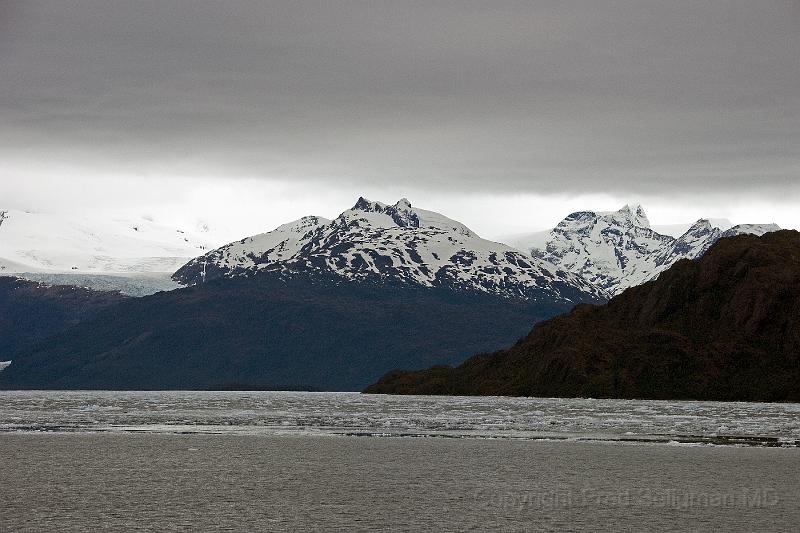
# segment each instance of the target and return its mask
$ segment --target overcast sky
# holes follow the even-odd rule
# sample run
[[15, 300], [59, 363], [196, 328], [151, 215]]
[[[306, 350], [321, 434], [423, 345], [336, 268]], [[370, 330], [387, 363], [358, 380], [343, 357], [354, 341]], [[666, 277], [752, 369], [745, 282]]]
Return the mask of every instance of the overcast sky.
[[635, 200], [643, 203], [654, 223], [688, 222], [701, 216], [730, 218], [735, 222], [776, 222], [785, 227], [800, 227], [800, 0], [421, 2], [185, 1], [30, 1], [0, 0], [0, 206], [40, 210], [131, 211], [177, 220], [203, 218], [237, 233], [259, 232], [305, 214], [336, 215], [362, 195], [391, 203], [406, 195], [412, 203], [460, 219], [485, 236], [545, 228], [575, 209], [610, 209]]

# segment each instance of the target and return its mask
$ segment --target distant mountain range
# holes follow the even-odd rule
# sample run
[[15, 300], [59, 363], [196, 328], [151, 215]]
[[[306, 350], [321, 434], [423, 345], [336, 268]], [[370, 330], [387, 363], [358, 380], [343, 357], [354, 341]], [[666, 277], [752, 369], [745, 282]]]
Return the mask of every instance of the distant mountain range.
[[547, 261], [532, 257], [506, 245], [482, 239], [464, 225], [435, 212], [413, 208], [406, 198], [389, 205], [360, 198], [353, 207], [332, 220], [311, 216], [284, 225], [271, 232], [243, 239], [213, 251], [190, 262], [175, 273], [174, 280], [191, 285], [219, 278], [240, 277], [268, 273], [289, 277], [296, 275], [323, 277], [342, 280], [387, 280], [416, 286], [478, 292], [535, 301], [576, 302], [587, 298], [604, 299], [608, 295], [577, 275], [566, 271]]
[[245, 238], [207, 253], [219, 242], [219, 235], [202, 222], [191, 228], [172, 228], [146, 217], [103, 219], [9, 210], [0, 223], [0, 273], [24, 274], [24, 278], [50, 284], [68, 284], [138, 296], [197, 283], [221, 277], [246, 276], [265, 271], [286, 275], [331, 274], [343, 280], [390, 279], [427, 287], [450, 287], [522, 298], [558, 298], [571, 302], [584, 293], [603, 299], [652, 278], [679, 259], [698, 257], [721, 236], [742, 233], [762, 234], [779, 228], [773, 224], [733, 226], [725, 220], [700, 220], [676, 237], [652, 229], [641, 206], [627, 206], [613, 213], [585, 211], [570, 214], [552, 230], [516, 237], [510, 246], [480, 238], [465, 225], [434, 212], [413, 207], [405, 198], [390, 206], [361, 198], [353, 207], [332, 220], [310, 215], [269, 232]]
[[693, 259], [703, 255], [719, 238], [741, 234], [752, 234], [759, 235], [780, 229], [776, 224], [744, 224], [726, 228], [714, 226], [709, 219], [700, 219], [678, 237], [658, 233], [652, 229], [643, 208], [639, 205], [627, 205], [615, 212], [605, 213], [590, 211], [571, 213], [543, 238], [528, 245], [519, 244], [534, 257], [556, 265], [583, 278], [612, 295], [618, 294], [628, 288], [645, 282], [656, 277], [680, 259]]
[[437, 366], [421, 371], [392, 371], [365, 390], [374, 393], [413, 394], [494, 395], [767, 401], [800, 401], [800, 232], [784, 230], [762, 236], [742, 235], [720, 239], [697, 261], [679, 261], [654, 280], [626, 290], [602, 306], [580, 305], [568, 313], [536, 325], [527, 336], [506, 350], [474, 356], [455, 368]]
[[[7, 342], [10, 351], [0, 357], [14, 362], [0, 373], [0, 387], [107, 388], [203, 388], [231, 386], [357, 390], [392, 368], [458, 363], [472, 353], [501, 348], [523, 335], [533, 323], [567, 311], [577, 304], [604, 302], [627, 286], [651, 279], [680, 259], [699, 257], [717, 240], [727, 234], [771, 231], [775, 226], [740, 226], [725, 231], [701, 220], [678, 238], [655, 233], [640, 207], [627, 207], [615, 213], [574, 212], [549, 233], [542, 249], [523, 250], [481, 238], [463, 224], [435, 212], [414, 208], [406, 198], [390, 205], [362, 198], [332, 220], [312, 215], [190, 258], [170, 276], [161, 272], [183, 254], [195, 255], [205, 244], [196, 237], [146, 221], [116, 221], [97, 231], [70, 220], [59, 226], [56, 219], [12, 212], [0, 227], [0, 258], [38, 269], [23, 276], [53, 285], [73, 285], [117, 291], [142, 298], [114, 300], [110, 295], [94, 300], [83, 293], [75, 301], [88, 307], [68, 320], [62, 312], [74, 307], [60, 306], [47, 328], [31, 329], [30, 342]], [[16, 294], [10, 284], [0, 300], [18, 321], [57, 306], [53, 296], [69, 288], [32, 285]], [[13, 321], [0, 334], [15, 336]], [[29, 299], [32, 306], [19, 306], [20, 294]]]
[[404, 200], [388, 205], [363, 199], [332, 221], [309, 216], [274, 231], [232, 243], [193, 260], [176, 272], [174, 277], [190, 287], [127, 300], [63, 331], [11, 354], [12, 364], [0, 373], [0, 388], [215, 388], [236, 383], [238, 387], [358, 390], [397, 365], [456, 363], [477, 350], [496, 349], [519, 337], [535, 322], [568, 310], [577, 303], [605, 301], [606, 294], [577, 276], [507, 246], [482, 239], [464, 225], [433, 212], [413, 208]]
[[221, 277], [247, 276], [262, 272], [279, 272], [285, 275], [320, 273], [347, 279], [387, 278], [429, 287], [450, 287], [524, 298], [554, 297], [572, 301], [576, 290], [599, 298], [608, 297], [653, 278], [680, 259], [700, 257], [718, 238], [746, 233], [759, 235], [780, 229], [776, 224], [744, 224], [730, 227], [723, 221], [698, 220], [677, 238], [653, 231], [642, 207], [635, 204], [610, 213], [587, 211], [572, 213], [545, 235], [540, 233], [532, 242], [517, 241], [519, 249], [480, 238], [466, 226], [437, 213], [415, 208], [404, 198], [392, 206], [360, 198], [356, 204], [333, 220], [310, 216], [286, 224], [270, 232], [243, 239], [213, 251], [190, 262], [175, 273], [174, 280], [190, 285]]

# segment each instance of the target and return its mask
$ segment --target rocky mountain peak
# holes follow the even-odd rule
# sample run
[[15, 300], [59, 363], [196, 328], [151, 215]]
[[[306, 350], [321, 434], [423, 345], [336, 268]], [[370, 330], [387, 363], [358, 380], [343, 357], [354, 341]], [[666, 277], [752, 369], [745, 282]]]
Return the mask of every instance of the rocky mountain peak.
[[642, 206], [636, 202], [631, 204], [627, 204], [617, 212], [617, 213], [630, 220], [636, 227], [650, 228], [650, 222]]
[[573, 213], [564, 218], [551, 232], [544, 245], [529, 248], [533, 256], [553, 263], [571, 272], [578, 274], [612, 294], [616, 294], [627, 288], [652, 279], [680, 259], [685, 258], [694, 259], [705, 253], [720, 237], [744, 233], [761, 234], [779, 229], [776, 225], [741, 225], [724, 232], [709, 219], [700, 219], [678, 238], [660, 234], [651, 228], [648, 218], [641, 204], [627, 204], [617, 211], [606, 213], [583, 211]]
[[271, 232], [237, 241], [190, 262], [176, 272], [173, 279], [185, 284], [194, 284], [219, 278], [267, 274], [285, 276], [308, 275], [357, 281], [370, 280], [481, 292], [517, 298], [562, 301], [603, 300], [609, 295], [578, 276], [558, 269], [555, 265], [529, 256], [506, 245], [482, 239], [462, 224], [436, 212], [413, 208], [405, 197], [391, 206], [360, 197], [352, 209], [345, 211], [330, 222], [314, 217], [313, 223], [301, 224], [305, 219], [282, 226]]
[[394, 205], [395, 208], [399, 210], [409, 210], [413, 207], [412, 206], [410, 202], [407, 198], [403, 197]]
[[370, 201], [362, 196], [360, 196], [354, 206], [350, 209], [354, 211], [375, 212], [381, 212], [387, 206], [379, 202]]

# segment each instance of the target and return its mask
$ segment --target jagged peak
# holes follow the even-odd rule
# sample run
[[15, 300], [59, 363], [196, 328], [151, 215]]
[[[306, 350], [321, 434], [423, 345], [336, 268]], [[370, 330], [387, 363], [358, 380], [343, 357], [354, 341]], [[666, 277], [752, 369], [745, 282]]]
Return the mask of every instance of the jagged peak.
[[388, 205], [381, 202], [371, 201], [361, 196], [350, 211], [359, 211], [367, 213], [377, 213], [386, 215], [391, 218], [396, 225], [403, 227], [419, 227], [420, 224], [419, 215], [412, 209], [411, 204], [406, 198], [402, 198], [393, 205]]
[[631, 203], [625, 205], [615, 213], [631, 220], [637, 226], [649, 228], [650, 224], [649, 220], [641, 204], [637, 203]]
[[627, 204], [620, 209], [616, 211], [607, 212], [586, 210], [573, 212], [566, 217], [557, 225], [556, 229], [561, 228], [562, 231], [566, 228], [574, 227], [576, 223], [590, 225], [594, 224], [601, 220], [608, 224], [619, 225], [625, 225], [629, 224], [637, 227], [650, 229], [650, 222], [644, 210], [640, 204], [635, 203], [633, 204]]
[[405, 198], [403, 198], [392, 206], [384, 208], [384, 212], [392, 218], [397, 225], [404, 227], [420, 227], [420, 219], [418, 214], [411, 208], [411, 203]]
[[719, 233], [721, 230], [710, 221], [712, 220], [705, 218], [699, 219], [693, 224], [678, 238], [677, 242], [682, 243], [690, 241], [695, 241], [699, 238], [706, 238], [715, 233]]
[[353, 207], [352, 210], [375, 211], [382, 211], [388, 208], [394, 208], [398, 210], [412, 210], [412, 203], [404, 196], [391, 206], [379, 201], [372, 201], [362, 196], [361, 195]]
[[412, 206], [410, 202], [407, 198], [404, 197], [394, 204], [394, 207], [399, 210], [411, 210]]
[[705, 218], [700, 218], [690, 227], [688, 231], [691, 231], [697, 229], [710, 229], [714, 227], [709, 219]]
[[356, 203], [351, 210], [356, 210], [370, 212], [381, 212], [387, 205], [380, 202], [368, 200], [362, 196], [360, 196]]

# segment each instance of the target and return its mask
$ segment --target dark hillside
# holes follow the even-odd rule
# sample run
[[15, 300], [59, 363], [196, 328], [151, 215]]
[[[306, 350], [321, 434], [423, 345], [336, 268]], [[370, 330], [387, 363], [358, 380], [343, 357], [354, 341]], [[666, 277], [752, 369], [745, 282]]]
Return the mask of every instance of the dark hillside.
[[395, 286], [316, 279], [279, 280], [266, 275], [247, 278], [220, 279], [206, 284], [127, 301], [13, 356], [14, 363], [0, 374], [0, 388], [204, 389], [217, 387], [256, 388], [310, 388], [328, 390], [359, 390], [393, 367], [459, 363], [476, 351], [496, 350], [526, 334], [530, 324], [568, 310], [568, 304], [540, 303], [510, 300], [484, 294], [399, 285]]
[[436, 367], [420, 371], [393, 371], [365, 390], [374, 393], [497, 395], [777, 401], [800, 401], [800, 232], [778, 231], [760, 237], [745, 235], [720, 239], [703, 257], [695, 261], [681, 260], [655, 280], [627, 290], [603, 306], [581, 305], [566, 314], [536, 325], [527, 337], [505, 351], [477, 355], [456, 368]]
[[12, 354], [24, 346], [75, 325], [81, 321], [93, 316], [99, 311], [127, 299], [115, 292], [99, 292], [71, 286], [48, 286], [12, 277], [0, 277], [0, 361], [10, 359]]

